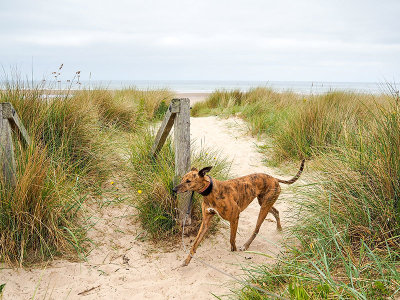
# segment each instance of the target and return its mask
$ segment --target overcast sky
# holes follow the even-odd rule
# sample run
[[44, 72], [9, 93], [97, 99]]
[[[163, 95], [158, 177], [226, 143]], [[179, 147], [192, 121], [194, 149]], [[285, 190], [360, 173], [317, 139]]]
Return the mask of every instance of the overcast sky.
[[15, 66], [22, 74], [31, 74], [31, 62], [37, 80], [57, 69], [60, 64], [64, 64], [63, 77], [73, 76], [74, 71], [81, 70], [83, 79], [88, 79], [90, 71], [94, 80], [177, 80], [248, 80], [365, 81], [400, 80], [400, 1], [350, 1], [290, 1], [268, 0], [252, 1], [188, 0], [184, 1], [168, 0], [115, 0], [111, 1], [77, 0], [52, 1], [34, 0], [0, 0], [0, 63], [6, 70]]

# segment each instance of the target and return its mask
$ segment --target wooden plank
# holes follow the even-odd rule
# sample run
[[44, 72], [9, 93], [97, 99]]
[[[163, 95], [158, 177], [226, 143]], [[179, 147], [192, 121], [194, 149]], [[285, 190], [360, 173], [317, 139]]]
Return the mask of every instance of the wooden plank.
[[157, 133], [154, 144], [153, 145], [151, 150], [151, 154], [152, 156], [156, 156], [162, 147], [171, 129], [174, 124], [174, 122], [176, 115], [179, 111], [179, 99], [173, 99], [170, 105], [168, 110], [165, 115], [164, 119]]
[[[180, 110], [175, 119], [174, 126], [175, 157], [175, 184], [178, 184], [184, 174], [190, 170], [190, 154], [191, 156], [190, 147], [190, 100], [187, 98], [181, 98], [180, 101]], [[190, 192], [185, 192], [187, 193], [178, 194], [177, 199], [177, 208], [179, 212], [179, 218], [182, 222], [185, 216], [186, 212], [190, 199]], [[187, 220], [186, 224], [190, 224], [191, 220]]]
[[14, 187], [16, 186], [16, 165], [14, 155], [13, 142], [11, 132], [11, 127], [8, 118], [3, 117], [3, 110], [4, 106], [0, 104], [0, 168], [2, 172], [2, 175], [5, 181], [6, 185]]
[[13, 107], [11, 103], [2, 103], [3, 111], [3, 117], [4, 119], [8, 119], [12, 127], [12, 129], [20, 135], [23, 141], [26, 145], [30, 145], [31, 141], [29, 136], [23, 124], [20, 120], [17, 113]]

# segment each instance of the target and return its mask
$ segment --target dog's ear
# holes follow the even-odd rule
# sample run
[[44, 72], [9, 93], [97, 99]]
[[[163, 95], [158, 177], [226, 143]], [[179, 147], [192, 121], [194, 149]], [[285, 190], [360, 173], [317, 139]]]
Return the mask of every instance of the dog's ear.
[[197, 171], [199, 170], [195, 167], [193, 167], [192, 166], [191, 171]]
[[206, 167], [202, 169], [199, 171], [199, 175], [200, 177], [204, 177], [205, 174], [209, 172], [212, 168], [212, 166], [207, 166], [209, 167]]

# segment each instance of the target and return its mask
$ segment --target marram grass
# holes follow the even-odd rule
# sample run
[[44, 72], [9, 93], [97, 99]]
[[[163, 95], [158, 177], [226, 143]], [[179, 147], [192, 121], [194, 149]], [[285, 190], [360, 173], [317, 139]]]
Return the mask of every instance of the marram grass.
[[319, 154], [329, 152], [332, 147], [343, 146], [349, 146], [356, 147], [359, 143], [359, 131], [367, 131], [377, 123], [369, 116], [380, 107], [386, 107], [390, 101], [390, 97], [386, 95], [376, 95], [359, 94], [348, 92], [332, 92], [320, 95], [302, 95], [289, 92], [278, 93], [270, 89], [262, 88], [254, 88], [247, 92], [233, 91], [217, 91], [211, 94], [206, 101], [194, 104], [192, 115], [196, 116], [208, 114], [216, 114], [224, 116], [236, 115], [241, 117], [249, 123], [251, 132], [258, 135], [267, 135], [273, 139], [273, 154], [276, 161], [290, 160], [298, 160], [304, 157], [309, 159], [315, 157]]

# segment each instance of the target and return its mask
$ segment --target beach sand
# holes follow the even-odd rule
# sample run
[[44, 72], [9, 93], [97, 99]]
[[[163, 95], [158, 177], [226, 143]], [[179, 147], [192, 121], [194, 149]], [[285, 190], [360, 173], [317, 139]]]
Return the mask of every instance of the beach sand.
[[179, 93], [179, 92], [175, 94], [176, 99], [177, 98], [189, 98], [190, 100], [191, 105], [192, 105], [198, 102], [204, 101], [210, 94], [211, 93]]

